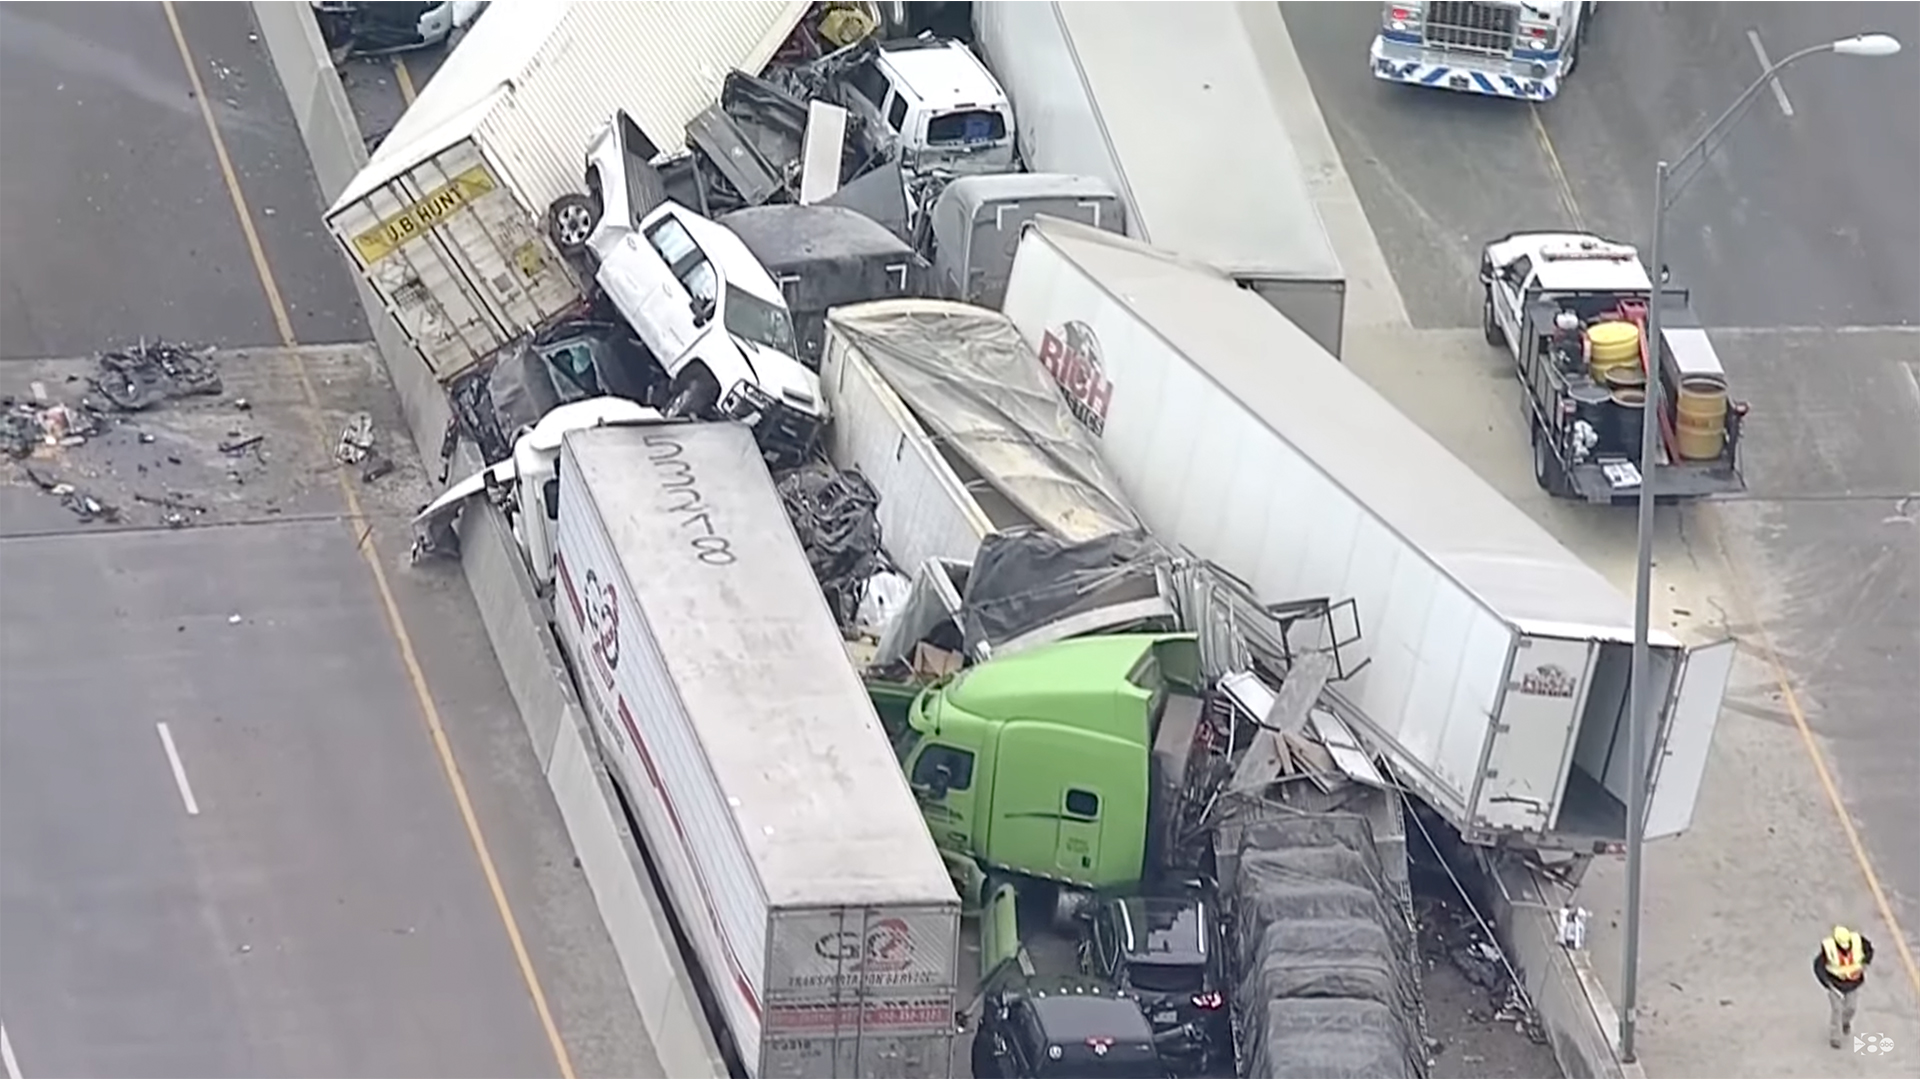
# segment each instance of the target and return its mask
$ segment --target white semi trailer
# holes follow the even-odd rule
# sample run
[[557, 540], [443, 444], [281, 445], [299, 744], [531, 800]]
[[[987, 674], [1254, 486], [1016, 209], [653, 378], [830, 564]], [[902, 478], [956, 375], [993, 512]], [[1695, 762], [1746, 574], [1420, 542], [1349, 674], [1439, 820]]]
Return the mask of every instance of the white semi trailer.
[[[1353, 597], [1360, 620], [1362, 669], [1333, 689], [1342, 712], [1374, 741], [1407, 783], [1474, 843], [1593, 854], [1617, 850], [1626, 835], [1628, 680], [1633, 621], [1629, 600], [1302, 331], [1219, 272], [1122, 238], [1066, 222], [1044, 221], [1023, 234], [1004, 308], [1074, 400], [1099, 406], [1082, 411], [1132, 504], [1156, 535], [1227, 567], [1268, 597]], [[1659, 711], [1644, 767], [1651, 780], [1646, 836], [1672, 836], [1689, 827], [1733, 659], [1731, 640], [1691, 650], [1657, 628], [1651, 638]]]
[[603, 752], [625, 795], [709, 989], [720, 1021], [750, 1077], [927, 1077], [948, 1075], [957, 999], [961, 905], [789, 521], [749, 429], [735, 423], [627, 423], [565, 433], [560, 454], [554, 621]]
[[1126, 234], [1220, 268], [1293, 320], [1330, 353], [1341, 352], [1346, 281], [1258, 59], [1250, 48], [1247, 20], [1279, 17], [1270, 4], [1073, 2], [978, 3], [972, 6], [977, 48], [997, 76], [1019, 117], [1017, 148], [1028, 170], [1099, 178], [1124, 200]]

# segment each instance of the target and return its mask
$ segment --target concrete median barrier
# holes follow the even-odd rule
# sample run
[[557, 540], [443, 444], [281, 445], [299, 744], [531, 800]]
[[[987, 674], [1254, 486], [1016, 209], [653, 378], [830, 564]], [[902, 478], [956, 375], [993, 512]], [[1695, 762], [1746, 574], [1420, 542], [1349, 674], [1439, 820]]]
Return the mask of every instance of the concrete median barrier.
[[[461, 521], [461, 565], [490, 640], [627, 981], [633, 1002], [667, 1077], [724, 1077], [728, 1074], [697, 999], [664, 906], [619, 804], [536, 592], [502, 514], [483, 500], [475, 500]], [[360, 127], [307, 4], [261, 0], [250, 5], [260, 37], [292, 108], [325, 203], [344, 188], [368, 158]], [[411, 435], [423, 461], [437, 461], [449, 413], [444, 393], [371, 290], [361, 284], [360, 297], [374, 339], [398, 393]], [[453, 465], [457, 476], [479, 466], [465, 447]]]

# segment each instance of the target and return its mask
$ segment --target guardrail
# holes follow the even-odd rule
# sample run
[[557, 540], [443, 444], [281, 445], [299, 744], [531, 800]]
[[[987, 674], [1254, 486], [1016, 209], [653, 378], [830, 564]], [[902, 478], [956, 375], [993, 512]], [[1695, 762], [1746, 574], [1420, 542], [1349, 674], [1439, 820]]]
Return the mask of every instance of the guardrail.
[[[475, 500], [461, 522], [461, 565], [495, 653], [627, 981], [632, 1000], [667, 1077], [718, 1078], [729, 1075], [698, 1000], [663, 905], [622, 812], [538, 597], [502, 514], [483, 500]], [[256, 0], [250, 6], [261, 38], [293, 112], [325, 202], [342, 190], [368, 159], [362, 134], [308, 4]], [[424, 461], [437, 461], [449, 410], [444, 392], [370, 289], [356, 282], [373, 337], [395, 387], [416, 448]], [[465, 446], [454, 462], [455, 475], [465, 475], [481, 465]]]

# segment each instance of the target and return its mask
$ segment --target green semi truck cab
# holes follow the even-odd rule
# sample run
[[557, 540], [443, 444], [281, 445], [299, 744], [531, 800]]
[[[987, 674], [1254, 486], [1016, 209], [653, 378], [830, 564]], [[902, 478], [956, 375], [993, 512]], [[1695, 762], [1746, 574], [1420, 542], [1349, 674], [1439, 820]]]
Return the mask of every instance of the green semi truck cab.
[[991, 902], [987, 880], [1013, 874], [1090, 890], [1133, 887], [1144, 877], [1149, 823], [1152, 749], [1159, 720], [1171, 695], [1195, 692], [1199, 669], [1197, 644], [1192, 634], [1117, 634], [1070, 639], [974, 666], [920, 691], [909, 706], [895, 746], [933, 837], [974, 902]]

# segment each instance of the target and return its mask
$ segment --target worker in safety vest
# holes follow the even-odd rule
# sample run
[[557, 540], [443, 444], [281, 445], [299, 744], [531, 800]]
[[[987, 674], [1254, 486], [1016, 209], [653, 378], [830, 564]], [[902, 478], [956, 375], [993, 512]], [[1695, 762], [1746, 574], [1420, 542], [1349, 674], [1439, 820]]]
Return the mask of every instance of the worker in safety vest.
[[1814, 957], [1813, 968], [1817, 978], [1827, 990], [1830, 1004], [1829, 1040], [1832, 1047], [1841, 1048], [1844, 1035], [1849, 1035], [1857, 1004], [1855, 995], [1864, 982], [1866, 969], [1873, 959], [1873, 946], [1866, 937], [1843, 926], [1835, 926]]

